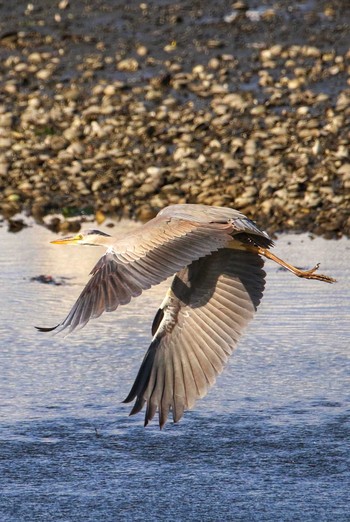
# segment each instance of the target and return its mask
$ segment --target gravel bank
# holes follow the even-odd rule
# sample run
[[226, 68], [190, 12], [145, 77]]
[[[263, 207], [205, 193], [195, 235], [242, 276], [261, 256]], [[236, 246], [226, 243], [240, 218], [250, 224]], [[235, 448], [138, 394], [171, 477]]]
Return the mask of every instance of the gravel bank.
[[104, 0], [19, 3], [14, 7], [3, 3], [0, 8], [0, 214], [13, 221], [21, 211], [56, 229], [78, 228], [87, 215], [95, 215], [101, 222], [108, 214], [147, 220], [167, 204], [186, 202], [233, 206], [256, 220], [270, 232], [290, 230], [311, 232], [329, 237], [350, 236], [350, 5], [347, 0], [294, 2], [285, 1], [209, 2], [197, 1], [119, 2]]

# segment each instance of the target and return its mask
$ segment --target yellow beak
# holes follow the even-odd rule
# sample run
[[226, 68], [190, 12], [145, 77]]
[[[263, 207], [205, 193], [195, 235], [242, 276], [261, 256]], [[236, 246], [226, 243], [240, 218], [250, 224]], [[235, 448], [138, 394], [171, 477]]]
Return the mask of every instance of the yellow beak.
[[55, 240], [54, 240], [49, 243], [54, 244], [76, 244], [80, 239], [81, 241], [82, 237], [79, 233], [78, 235]]

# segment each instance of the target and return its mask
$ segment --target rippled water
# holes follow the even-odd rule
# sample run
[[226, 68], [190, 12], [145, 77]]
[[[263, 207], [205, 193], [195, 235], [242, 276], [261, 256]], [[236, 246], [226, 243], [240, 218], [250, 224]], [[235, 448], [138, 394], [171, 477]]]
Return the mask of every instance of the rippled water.
[[[338, 278], [339, 282], [332, 286], [313, 281], [302, 281], [267, 262], [268, 281], [265, 298], [253, 323], [214, 389], [177, 425], [169, 423], [161, 433], [155, 423], [144, 430], [142, 416], [128, 417], [129, 406], [120, 403], [128, 392], [150, 339], [150, 322], [164, 292], [164, 285], [149, 291], [128, 306], [91, 323], [83, 330], [65, 338], [37, 333], [32, 325], [53, 326], [68, 311], [101, 251], [93, 248], [58, 247], [48, 244], [55, 236], [44, 228], [32, 227], [14, 235], [0, 229], [1, 248], [0, 257], [1, 289], [0, 326], [1, 368], [0, 391], [0, 519], [7, 522], [38, 521], [142, 521], [146, 520], [245, 521], [348, 521], [350, 481], [349, 431], [350, 241], [311, 240], [306, 236], [282, 236], [275, 251], [297, 265], [310, 266], [319, 260], [323, 271]], [[30, 279], [41, 274], [70, 278], [61, 286], [43, 285]]]

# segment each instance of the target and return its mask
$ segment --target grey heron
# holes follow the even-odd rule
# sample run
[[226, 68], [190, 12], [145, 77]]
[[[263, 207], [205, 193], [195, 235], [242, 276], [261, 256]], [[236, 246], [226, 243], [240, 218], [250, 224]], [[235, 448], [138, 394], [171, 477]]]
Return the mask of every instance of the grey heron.
[[51, 241], [55, 244], [71, 244], [101, 246], [107, 250], [92, 270], [90, 279], [65, 319], [53, 328], [38, 328], [42, 331], [71, 332], [86, 325], [88, 321], [127, 303], [147, 289], [173, 276], [172, 282], [164, 300], [155, 316], [152, 327], [152, 340], [131, 390], [124, 402], [135, 401], [130, 414], [138, 413], [146, 403], [145, 426], [159, 411], [159, 426], [163, 427], [171, 410], [175, 423], [183, 416], [184, 410], [191, 409], [198, 398], [203, 398], [222, 370], [248, 323], [252, 318], [262, 298], [265, 284], [264, 258], [272, 260], [299, 277], [333, 283], [335, 279], [316, 273], [318, 265], [310, 270], [301, 270], [280, 259], [269, 250], [274, 245], [267, 233], [259, 229], [256, 224], [238, 211], [229, 208], [190, 204], [179, 204], [166, 207], [153, 219], [133, 232], [114, 237], [95, 229], [67, 238]]

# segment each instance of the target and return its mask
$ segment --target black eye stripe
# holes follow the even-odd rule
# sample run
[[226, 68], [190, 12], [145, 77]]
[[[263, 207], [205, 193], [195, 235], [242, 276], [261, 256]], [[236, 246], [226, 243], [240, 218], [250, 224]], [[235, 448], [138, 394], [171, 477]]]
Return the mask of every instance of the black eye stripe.
[[110, 235], [99, 230], [91, 229], [87, 229], [82, 236], [93, 235], [99, 235], [103, 236], [110, 237]]

